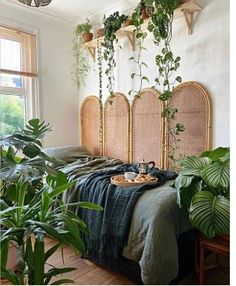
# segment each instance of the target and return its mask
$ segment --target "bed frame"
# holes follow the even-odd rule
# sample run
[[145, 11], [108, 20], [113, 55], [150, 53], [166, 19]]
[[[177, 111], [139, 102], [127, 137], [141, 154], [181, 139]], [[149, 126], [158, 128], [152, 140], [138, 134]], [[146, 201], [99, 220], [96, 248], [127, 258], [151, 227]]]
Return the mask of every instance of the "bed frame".
[[[172, 169], [172, 163], [168, 158], [168, 145], [171, 144], [171, 139], [168, 135], [166, 128], [166, 123], [161, 114], [163, 110], [163, 104], [159, 99], [160, 93], [156, 90], [150, 88], [142, 90], [138, 97], [131, 103], [123, 93], [116, 93], [112, 105], [109, 97], [101, 108], [98, 97], [94, 96], [89, 96], [82, 102], [80, 110], [81, 129], [81, 144], [86, 145], [92, 154], [97, 155], [104, 155], [109, 157], [118, 158], [127, 163], [143, 161], [155, 161], [157, 167], [164, 169]], [[185, 131], [179, 136], [180, 140], [180, 145], [179, 150], [180, 154], [197, 155], [206, 150], [211, 148], [211, 108], [209, 96], [203, 86], [196, 82], [191, 81], [183, 83], [177, 86], [172, 97], [171, 105], [178, 108], [175, 120], [172, 121], [173, 126], [178, 122], [184, 123]], [[102, 141], [99, 135], [99, 126], [100, 110], [103, 110]]]

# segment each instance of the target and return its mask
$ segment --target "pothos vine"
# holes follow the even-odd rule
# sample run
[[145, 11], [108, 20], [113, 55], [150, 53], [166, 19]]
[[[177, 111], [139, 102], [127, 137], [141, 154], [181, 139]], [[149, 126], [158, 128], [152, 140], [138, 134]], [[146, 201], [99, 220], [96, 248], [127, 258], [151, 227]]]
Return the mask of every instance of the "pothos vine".
[[99, 143], [100, 149], [103, 143], [103, 106], [102, 108], [103, 104], [102, 100], [103, 96], [103, 92], [102, 75], [103, 71], [102, 66], [102, 58], [103, 60], [102, 53], [102, 49], [99, 45], [97, 51], [97, 64], [98, 68], [99, 84], [99, 102], [100, 110], [99, 127]]
[[180, 65], [180, 56], [174, 57], [173, 53], [171, 50], [172, 29], [173, 17], [173, 13], [179, 2], [178, 0], [154, 0], [155, 8], [152, 14], [151, 19], [148, 26], [148, 30], [153, 33], [154, 39], [154, 43], [158, 46], [163, 45], [163, 47], [160, 54], [156, 55], [155, 60], [158, 75], [155, 79], [155, 85], [159, 85], [162, 86], [162, 92], [159, 98], [163, 103], [164, 107], [162, 115], [166, 120], [166, 127], [167, 131], [171, 138], [171, 144], [168, 142], [167, 146], [164, 147], [169, 159], [173, 161], [173, 167], [175, 167], [176, 162], [178, 162], [180, 158], [179, 149], [179, 144], [180, 140], [178, 137], [185, 129], [183, 124], [177, 123], [173, 128], [171, 125], [172, 120], [175, 119], [175, 116], [178, 111], [177, 108], [171, 106], [171, 101], [173, 96], [174, 84], [177, 82], [181, 82], [182, 78], [178, 76], [174, 78], [174, 74], [178, 69]]

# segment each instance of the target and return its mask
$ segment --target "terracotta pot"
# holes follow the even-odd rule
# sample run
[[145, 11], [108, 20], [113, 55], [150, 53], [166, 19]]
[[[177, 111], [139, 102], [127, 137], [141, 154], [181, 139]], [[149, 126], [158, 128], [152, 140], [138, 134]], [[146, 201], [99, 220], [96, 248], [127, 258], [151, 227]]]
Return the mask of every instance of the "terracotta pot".
[[97, 29], [97, 37], [101, 37], [104, 36], [104, 28], [99, 28], [101, 29]]
[[149, 16], [147, 13], [146, 8], [142, 8], [141, 11], [141, 16], [144, 21], [146, 19], [150, 17]]
[[93, 33], [84, 33], [82, 34], [84, 41], [84, 42], [88, 42], [92, 40], [93, 38]]
[[125, 24], [125, 27], [129, 26], [133, 24], [133, 22], [131, 18], [127, 18], [129, 19], [126, 19], [124, 26]]
[[8, 259], [6, 268], [12, 270], [16, 269], [18, 264], [17, 261], [18, 261], [17, 256], [17, 248], [14, 244], [14, 241], [13, 243], [9, 245], [8, 255]]

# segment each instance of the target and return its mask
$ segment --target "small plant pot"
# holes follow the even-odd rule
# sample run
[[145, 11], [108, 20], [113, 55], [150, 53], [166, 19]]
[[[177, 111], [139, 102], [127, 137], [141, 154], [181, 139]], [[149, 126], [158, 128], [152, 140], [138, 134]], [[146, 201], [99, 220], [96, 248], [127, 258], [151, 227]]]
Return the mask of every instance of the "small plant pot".
[[93, 33], [83, 33], [82, 35], [84, 42], [88, 42], [92, 40], [93, 38]]
[[133, 25], [133, 23], [132, 19], [129, 18], [125, 20], [125, 22], [124, 26], [126, 27], [132, 25]]
[[97, 30], [97, 39], [99, 37], [103, 37], [104, 35], [104, 28], [101, 28]]
[[141, 18], [144, 20], [149, 18], [149, 16], [147, 12], [146, 8], [142, 8], [141, 11]]

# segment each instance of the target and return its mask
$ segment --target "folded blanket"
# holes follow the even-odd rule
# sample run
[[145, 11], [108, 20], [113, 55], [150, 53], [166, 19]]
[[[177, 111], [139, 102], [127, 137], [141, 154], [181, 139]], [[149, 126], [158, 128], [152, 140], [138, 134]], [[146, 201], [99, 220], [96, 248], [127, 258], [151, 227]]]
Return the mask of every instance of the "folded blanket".
[[118, 264], [121, 253], [123, 248], [127, 242], [132, 214], [133, 209], [138, 198], [146, 191], [152, 188], [165, 184], [167, 180], [173, 179], [177, 176], [176, 173], [169, 171], [163, 171], [156, 169], [152, 170], [151, 175], [158, 178], [157, 184], [153, 185], [148, 185], [146, 184], [134, 187], [123, 188], [110, 184], [110, 177], [128, 171], [138, 171], [136, 165], [125, 164], [118, 167], [114, 170], [98, 172], [92, 174], [78, 184], [79, 197], [77, 198], [81, 201], [87, 201], [99, 204], [104, 208], [104, 212], [98, 212], [90, 210], [79, 209], [79, 214], [88, 226], [90, 233], [87, 239], [88, 258], [101, 265], [104, 265], [115, 268]]

